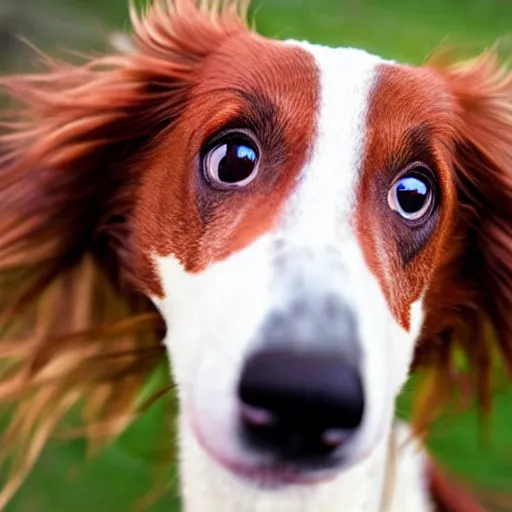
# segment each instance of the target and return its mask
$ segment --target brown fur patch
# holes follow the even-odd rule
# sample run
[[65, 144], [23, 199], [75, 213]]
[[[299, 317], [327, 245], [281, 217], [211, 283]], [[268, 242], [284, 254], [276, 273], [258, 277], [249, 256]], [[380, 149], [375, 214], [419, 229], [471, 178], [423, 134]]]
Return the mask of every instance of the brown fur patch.
[[[431, 280], [439, 262], [444, 256], [448, 236], [451, 232], [454, 207], [454, 186], [449, 157], [452, 114], [450, 96], [442, 83], [436, 76], [421, 69], [390, 65], [382, 65], [370, 101], [367, 125], [367, 142], [359, 195], [361, 202], [357, 207], [356, 226], [367, 262], [380, 282], [391, 309], [397, 319], [405, 328], [409, 328], [409, 311], [411, 303], [418, 299], [420, 293]], [[409, 165], [419, 161], [425, 163], [435, 173], [439, 186], [438, 195], [438, 208], [426, 225], [419, 228], [411, 228], [388, 206], [387, 193], [396, 177]]]
[[[418, 297], [419, 291], [428, 287], [424, 298], [425, 320], [416, 356], [416, 367], [427, 371], [416, 402], [415, 422], [418, 433], [424, 432], [432, 421], [453, 398], [477, 395], [481, 410], [489, 414], [491, 406], [493, 354], [498, 352], [508, 370], [512, 369], [512, 250], [512, 76], [500, 67], [493, 53], [487, 53], [472, 62], [458, 65], [431, 63], [421, 68], [390, 65], [382, 66], [369, 108], [368, 135], [364, 168], [359, 196], [364, 204], [358, 205], [356, 225], [368, 264], [380, 281], [396, 318], [407, 328], [409, 306]], [[404, 229], [389, 210], [384, 196], [393, 178], [408, 164], [417, 160], [422, 161], [435, 171], [439, 185], [440, 206], [422, 239], [410, 229]], [[469, 370], [463, 371], [458, 362], [461, 354], [467, 359]], [[419, 242], [421, 247], [407, 260], [403, 254], [409, 255]]]
[[[242, 32], [226, 41], [219, 50], [207, 57], [183, 113], [153, 152], [144, 175], [140, 197], [134, 215], [134, 248], [137, 266], [136, 273], [145, 276], [152, 272], [148, 254], [163, 256], [171, 254], [178, 258], [188, 271], [196, 272], [242, 248], [270, 229], [291, 189], [304, 162], [313, 139], [318, 91], [317, 71], [311, 57], [301, 50], [279, 44]], [[206, 141], [223, 129], [238, 127], [251, 130], [259, 142], [261, 151], [258, 176], [250, 185], [236, 191], [216, 190], [206, 183], [199, 168], [198, 155]], [[160, 289], [155, 285], [149, 290], [155, 294]], [[155, 275], [150, 282], [158, 281]]]
[[206, 3], [199, 8], [192, 0], [158, 1], [142, 19], [133, 13], [135, 50], [131, 53], [96, 59], [77, 67], [47, 59], [48, 70], [42, 74], [4, 77], [1, 82], [10, 96], [21, 104], [14, 111], [0, 140], [0, 328], [2, 339], [0, 346], [0, 402], [14, 407], [12, 422], [2, 434], [0, 460], [12, 455], [11, 476], [0, 495], [0, 509], [6, 504], [36, 461], [50, 435], [71, 408], [82, 407], [85, 433], [95, 445], [100, 430], [103, 442], [119, 434], [136, 416], [143, 386], [166, 355], [161, 342], [165, 327], [150, 302], [133, 283], [140, 283], [142, 276], [135, 276], [129, 257], [132, 253], [131, 217], [144, 163], [164, 132], [183, 111], [205, 57], [230, 38], [247, 31], [243, 21], [244, 2], [231, 1]]
[[[457, 193], [456, 223], [425, 300], [427, 316], [417, 355], [417, 365], [427, 369], [430, 375], [420, 403], [428, 403], [430, 407], [418, 407], [417, 422], [418, 429], [424, 429], [449, 400], [458, 395], [475, 395], [482, 410], [487, 416], [491, 410], [495, 354], [511, 375], [512, 368], [512, 215], [512, 75], [500, 66], [495, 55], [489, 51], [474, 61], [450, 66], [433, 62], [426, 68], [441, 79], [454, 99], [454, 130], [452, 158]], [[469, 366], [465, 373], [457, 363], [456, 351], [460, 351], [467, 359]], [[470, 385], [462, 386], [468, 376]]]
[[431, 462], [428, 469], [428, 486], [432, 502], [435, 508], [433, 512], [487, 512], [480, 504], [478, 504], [475, 500], [464, 488], [454, 482], [437, 467]]

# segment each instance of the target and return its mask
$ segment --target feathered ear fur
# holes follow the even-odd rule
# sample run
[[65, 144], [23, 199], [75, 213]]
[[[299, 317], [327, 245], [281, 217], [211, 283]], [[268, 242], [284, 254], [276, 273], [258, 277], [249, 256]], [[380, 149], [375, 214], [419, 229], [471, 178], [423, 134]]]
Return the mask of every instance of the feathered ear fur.
[[[452, 151], [455, 177], [458, 189], [458, 219], [441, 268], [426, 299], [427, 322], [418, 352], [418, 364], [424, 364], [429, 370], [429, 376], [419, 398], [416, 418], [419, 428], [426, 425], [438, 410], [432, 404], [445, 405], [456, 394], [475, 395], [482, 410], [487, 416], [490, 411], [495, 361], [499, 360], [512, 377], [512, 73], [501, 66], [495, 53], [489, 50], [474, 61], [449, 66], [433, 62], [429, 65], [443, 78], [453, 96], [455, 132]], [[465, 355], [465, 363], [461, 364], [461, 355]]]
[[[132, 11], [134, 47], [122, 55], [95, 59], [78, 67], [47, 60], [48, 70], [42, 74], [4, 77], [0, 83], [18, 104], [4, 127], [0, 147], [0, 405], [11, 404], [13, 416], [10, 425], [1, 436], [0, 460], [11, 456], [11, 477], [0, 496], [0, 510], [20, 485], [60, 420], [71, 410], [80, 405], [87, 433], [92, 437], [99, 433], [107, 439], [116, 435], [133, 419], [145, 380], [164, 357], [161, 320], [147, 299], [136, 289], [128, 262], [130, 251], [130, 213], [136, 197], [141, 163], [161, 133], [168, 128], [186, 105], [204, 58], [230, 35], [246, 29], [243, 20], [245, 1], [157, 0], [143, 17]], [[100, 421], [99, 429], [90, 427]]]

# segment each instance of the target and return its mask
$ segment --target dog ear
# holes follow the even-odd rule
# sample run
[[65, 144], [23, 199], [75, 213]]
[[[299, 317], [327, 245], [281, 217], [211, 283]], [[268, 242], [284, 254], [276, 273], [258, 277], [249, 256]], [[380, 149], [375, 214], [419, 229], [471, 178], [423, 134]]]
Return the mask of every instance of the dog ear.
[[[418, 351], [418, 364], [425, 366], [431, 370], [418, 407], [418, 424], [426, 424], [428, 415], [436, 412], [435, 403], [444, 404], [453, 397], [453, 391], [476, 397], [483, 413], [490, 413], [495, 354], [512, 376], [512, 73], [501, 66], [495, 52], [489, 51], [472, 61], [450, 66], [431, 64], [433, 70], [440, 75], [447, 85], [453, 99], [454, 120], [453, 165], [458, 194], [457, 215], [455, 230], [446, 251], [444, 260], [426, 298], [427, 321]], [[459, 354], [465, 354], [466, 370], [462, 373]], [[432, 407], [424, 407], [425, 399]]]
[[[85, 425], [101, 421], [101, 437], [108, 438], [117, 435], [129, 423], [137, 407], [144, 383], [165, 355], [160, 342], [164, 328], [150, 301], [135, 288], [130, 265], [130, 214], [136, 198], [142, 164], [160, 133], [166, 130], [186, 107], [188, 94], [195, 85], [204, 59], [229, 36], [246, 29], [243, 19], [244, 2], [232, 1], [157, 0], [142, 18], [132, 9], [133, 45], [124, 45], [123, 54], [94, 59], [78, 67], [46, 59], [47, 70], [41, 74], [3, 77], [0, 81], [11, 99], [22, 105], [15, 108], [0, 138], [0, 400], [14, 407], [12, 422], [2, 435], [0, 457], [16, 453], [11, 478], [0, 495], [0, 509], [4, 507], [36, 460], [52, 430], [71, 408], [82, 405]], [[89, 426], [87, 432], [97, 439], [98, 430]]]

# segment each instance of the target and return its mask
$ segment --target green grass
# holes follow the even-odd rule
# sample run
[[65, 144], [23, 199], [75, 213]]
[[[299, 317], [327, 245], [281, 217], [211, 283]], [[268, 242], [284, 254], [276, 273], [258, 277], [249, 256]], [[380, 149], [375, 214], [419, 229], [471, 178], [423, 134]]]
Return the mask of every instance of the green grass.
[[[478, 51], [501, 38], [504, 53], [512, 49], [509, 33], [512, 23], [512, 2], [505, 0], [266, 0], [256, 5], [257, 22], [260, 32], [273, 37], [306, 39], [319, 43], [361, 47], [386, 57], [418, 64], [441, 42], [460, 47], [465, 53]], [[8, 508], [8, 512], [113, 511], [129, 510], [151, 487], [159, 454], [155, 439], [160, 435], [165, 403], [158, 404], [100, 456], [90, 460], [84, 460], [85, 451], [83, 442], [52, 443], [45, 452], [36, 469]], [[431, 441], [431, 448], [439, 459], [461, 475], [484, 484], [512, 490], [512, 390], [498, 395], [493, 419], [491, 442], [487, 445], [479, 445], [476, 414], [472, 411], [443, 421], [434, 430]], [[109, 29], [128, 27], [125, 0], [1, 0], [0, 15], [14, 6], [30, 21], [23, 25], [22, 33], [37, 44], [57, 50], [75, 44], [83, 48], [98, 47], [97, 39]], [[173, 486], [150, 510], [171, 512], [179, 509]], [[400, 407], [406, 409], [409, 395], [405, 393]], [[23, 60], [21, 67], [29, 64]]]

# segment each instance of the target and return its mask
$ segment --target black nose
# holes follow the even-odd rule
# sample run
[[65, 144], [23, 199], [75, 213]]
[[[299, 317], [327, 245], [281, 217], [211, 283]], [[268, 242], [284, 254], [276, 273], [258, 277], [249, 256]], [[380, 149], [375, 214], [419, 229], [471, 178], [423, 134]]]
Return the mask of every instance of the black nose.
[[273, 349], [258, 352], [246, 361], [239, 384], [239, 393], [242, 429], [245, 436], [254, 447], [272, 452], [285, 461], [315, 460], [328, 458], [350, 438], [362, 421], [364, 406], [364, 395], [361, 380], [357, 369], [336, 356]]

